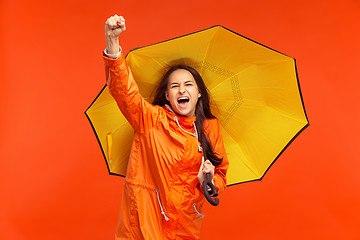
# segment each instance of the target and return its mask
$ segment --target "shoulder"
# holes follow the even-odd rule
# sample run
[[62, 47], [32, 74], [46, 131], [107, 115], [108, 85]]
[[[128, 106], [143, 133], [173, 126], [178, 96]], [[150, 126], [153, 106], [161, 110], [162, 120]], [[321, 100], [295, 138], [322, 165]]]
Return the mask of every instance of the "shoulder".
[[217, 129], [221, 127], [219, 120], [216, 118], [212, 118], [214, 119], [206, 119], [204, 122], [204, 128], [217, 128]]
[[214, 118], [212, 119], [206, 119], [204, 122], [203, 128], [205, 132], [209, 135], [218, 135], [221, 131], [221, 125], [218, 119]]
[[167, 113], [163, 106], [155, 105], [150, 104], [153, 106], [153, 116], [157, 122], [163, 124], [161, 125], [168, 124], [168, 118]]

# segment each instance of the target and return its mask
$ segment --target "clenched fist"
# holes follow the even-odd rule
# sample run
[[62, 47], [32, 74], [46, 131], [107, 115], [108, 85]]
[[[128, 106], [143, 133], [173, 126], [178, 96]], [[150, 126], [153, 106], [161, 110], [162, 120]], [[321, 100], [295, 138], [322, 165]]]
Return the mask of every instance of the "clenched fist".
[[119, 36], [122, 32], [126, 30], [125, 21], [124, 17], [116, 15], [112, 16], [113, 17], [108, 18], [105, 24], [105, 33], [107, 48], [108, 53], [111, 54], [115, 54], [119, 52]]

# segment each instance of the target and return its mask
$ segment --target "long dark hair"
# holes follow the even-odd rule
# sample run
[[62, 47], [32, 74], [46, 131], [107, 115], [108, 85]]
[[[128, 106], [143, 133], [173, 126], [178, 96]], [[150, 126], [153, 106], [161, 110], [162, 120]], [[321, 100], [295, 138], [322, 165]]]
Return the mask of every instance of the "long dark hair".
[[220, 165], [223, 159], [216, 156], [208, 139], [206, 135], [203, 130], [203, 124], [206, 119], [211, 119], [216, 118], [211, 112], [210, 108], [210, 104], [209, 93], [201, 76], [196, 70], [191, 67], [184, 65], [178, 65], [169, 69], [164, 76], [156, 92], [155, 97], [153, 103], [155, 105], [163, 106], [166, 104], [170, 104], [165, 97], [165, 93], [167, 89], [168, 81], [169, 77], [175, 70], [182, 69], [186, 70], [190, 72], [194, 78], [198, 87], [201, 96], [198, 100], [195, 110], [196, 122], [195, 122], [198, 133], [198, 139], [202, 145], [203, 150], [206, 155], [207, 159], [215, 166]]

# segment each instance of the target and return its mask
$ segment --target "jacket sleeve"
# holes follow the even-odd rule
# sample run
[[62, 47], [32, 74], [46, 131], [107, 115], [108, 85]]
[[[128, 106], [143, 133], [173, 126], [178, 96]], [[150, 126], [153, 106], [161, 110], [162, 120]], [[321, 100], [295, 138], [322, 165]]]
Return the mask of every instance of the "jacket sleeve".
[[212, 147], [214, 152], [218, 157], [223, 158], [222, 162], [220, 165], [215, 167], [215, 173], [213, 179], [214, 185], [216, 188], [219, 194], [223, 192], [227, 184], [226, 178], [226, 174], [229, 166], [229, 164], [226, 152], [224, 147], [222, 135], [221, 128], [219, 121], [217, 119], [213, 119], [215, 120], [212, 120], [215, 126], [214, 126], [210, 128], [211, 130], [208, 134], [208, 135], [211, 140]]
[[103, 58], [105, 63], [105, 71], [108, 89], [115, 100], [122, 113], [135, 131], [142, 132], [152, 127], [156, 122], [159, 115], [159, 109], [148, 102], [142, 97], [140, 93], [131, 71], [126, 62], [126, 61], [122, 52], [120, 56], [115, 59], [110, 58], [103, 54]]

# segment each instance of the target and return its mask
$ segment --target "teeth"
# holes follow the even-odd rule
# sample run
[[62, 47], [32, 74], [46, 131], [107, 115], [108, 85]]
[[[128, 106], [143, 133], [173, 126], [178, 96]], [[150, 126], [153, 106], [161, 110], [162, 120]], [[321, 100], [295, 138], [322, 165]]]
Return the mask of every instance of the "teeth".
[[189, 98], [187, 97], [181, 97], [177, 99], [178, 103], [183, 102], [188, 102], [189, 100]]

